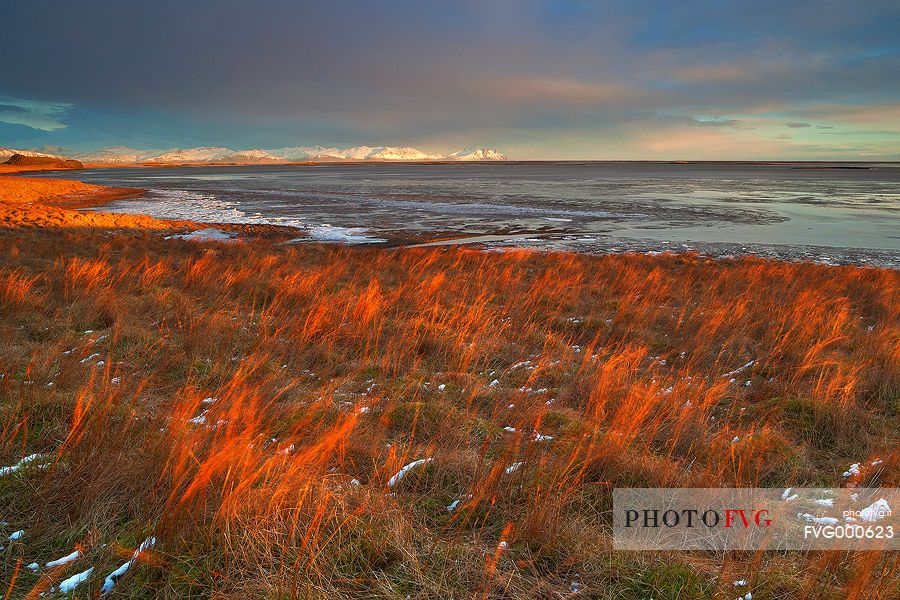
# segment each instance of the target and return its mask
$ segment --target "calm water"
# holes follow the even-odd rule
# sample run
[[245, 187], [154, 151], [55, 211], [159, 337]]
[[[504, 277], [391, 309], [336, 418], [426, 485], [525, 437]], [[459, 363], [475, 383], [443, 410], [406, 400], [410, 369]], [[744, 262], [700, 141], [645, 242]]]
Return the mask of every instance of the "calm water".
[[522, 163], [437, 165], [385, 164], [99, 169], [64, 173], [90, 183], [147, 188], [145, 198], [117, 202], [103, 210], [144, 213], [163, 218], [185, 218], [211, 222], [271, 223], [299, 227], [317, 239], [362, 243], [401, 238], [425, 239], [449, 235], [479, 236], [488, 245], [595, 251], [697, 249], [715, 254], [742, 253], [896, 265], [900, 260], [900, 164], [873, 164], [863, 168], [837, 168], [820, 165], [593, 163]]

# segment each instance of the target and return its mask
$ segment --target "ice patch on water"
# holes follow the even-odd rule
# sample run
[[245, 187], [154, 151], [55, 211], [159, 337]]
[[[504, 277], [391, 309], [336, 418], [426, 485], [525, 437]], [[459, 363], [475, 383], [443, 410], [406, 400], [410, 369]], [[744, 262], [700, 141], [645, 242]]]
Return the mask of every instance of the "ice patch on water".
[[144, 197], [116, 202], [91, 210], [114, 213], [135, 214], [143, 214], [166, 220], [188, 220], [207, 223], [276, 225], [295, 227], [304, 227], [303, 219], [273, 217], [267, 218], [258, 213], [251, 215], [238, 208], [239, 203], [223, 200], [211, 194], [183, 190], [149, 189]]
[[297, 238], [288, 241], [287, 243], [292, 244], [313, 241], [350, 244], [361, 244], [382, 243], [386, 241], [385, 239], [373, 237], [367, 234], [369, 230], [359, 227], [341, 227], [324, 224], [309, 229], [309, 237]]
[[386, 240], [366, 235], [367, 229], [358, 227], [354, 228], [340, 227], [328, 225], [321, 225], [323, 226], [313, 227], [310, 231], [310, 237], [317, 240], [322, 241], [339, 242], [351, 244], [382, 243]]

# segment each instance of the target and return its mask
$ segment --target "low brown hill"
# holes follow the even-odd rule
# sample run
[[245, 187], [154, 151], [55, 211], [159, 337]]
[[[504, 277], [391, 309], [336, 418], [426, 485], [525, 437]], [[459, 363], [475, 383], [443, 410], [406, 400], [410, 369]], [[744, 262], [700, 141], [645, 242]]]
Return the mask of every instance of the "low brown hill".
[[74, 160], [51, 157], [43, 157], [27, 156], [19, 154], [15, 154], [7, 160], [5, 164], [23, 167], [58, 168], [59, 169], [79, 169], [85, 167], [80, 161]]

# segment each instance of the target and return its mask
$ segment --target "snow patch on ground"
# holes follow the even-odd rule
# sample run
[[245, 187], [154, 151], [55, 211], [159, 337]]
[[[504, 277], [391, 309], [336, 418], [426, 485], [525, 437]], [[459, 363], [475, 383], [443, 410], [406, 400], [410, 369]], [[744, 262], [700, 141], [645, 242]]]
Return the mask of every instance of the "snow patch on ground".
[[412, 469], [418, 466], [426, 464], [432, 461], [434, 459], [428, 458], [416, 460], [406, 465], [401, 469], [395, 475], [391, 477], [388, 483], [388, 487], [392, 488], [401, 481], [404, 476]]
[[860, 517], [863, 521], [874, 522], [886, 516], [891, 514], [891, 509], [888, 503], [884, 498], [881, 498], [867, 507], [860, 512]]
[[517, 471], [524, 463], [520, 461], [521, 462], [515, 462], [505, 469], [505, 474], [509, 475]]
[[837, 525], [840, 521], [836, 518], [832, 517], [816, 517], [808, 513], [798, 513], [798, 519], [804, 520], [807, 522], [814, 523], [820, 525]]
[[84, 571], [68, 578], [61, 583], [59, 589], [60, 593], [66, 594], [72, 591], [89, 578], [95, 568], [92, 567]]
[[206, 424], [207, 415], [209, 411], [205, 409], [202, 413], [190, 419], [189, 418], [189, 422], [196, 425], [202, 425]]
[[853, 476], [860, 474], [860, 463], [852, 463], [846, 472], [843, 473], [843, 477], [847, 478]]
[[236, 236], [232, 233], [213, 228], [207, 228], [198, 230], [183, 234], [177, 234], [165, 237], [165, 239], [177, 239], [202, 242], [224, 242], [233, 241]]
[[14, 465], [4, 467], [0, 467], [0, 476], [8, 475], [16, 472], [33, 462], [47, 458], [46, 455], [36, 453], [24, 457]]
[[52, 568], [67, 564], [76, 560], [81, 556], [80, 550], [76, 550], [69, 554], [60, 558], [46, 563], [44, 567]]
[[156, 541], [156, 537], [149, 537], [135, 550], [130, 559], [108, 575], [105, 579], [101, 590], [101, 594], [105, 594], [111, 591], [115, 585], [117, 579], [123, 576], [133, 565], [137, 560], [141, 553], [155, 545]]
[[755, 359], [750, 361], [744, 365], [732, 371], [726, 373], [721, 376], [722, 378], [731, 377], [742, 372], [755, 364]]

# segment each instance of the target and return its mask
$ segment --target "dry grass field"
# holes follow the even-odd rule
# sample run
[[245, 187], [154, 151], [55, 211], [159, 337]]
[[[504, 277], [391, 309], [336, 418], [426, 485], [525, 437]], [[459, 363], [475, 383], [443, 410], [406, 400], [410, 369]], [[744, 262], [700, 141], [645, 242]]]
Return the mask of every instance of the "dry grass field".
[[[4, 223], [0, 241], [0, 467], [0, 504], [0, 592], [10, 598], [37, 597], [66, 581], [76, 596], [187, 598], [732, 598], [751, 590], [754, 598], [896, 598], [900, 592], [900, 567], [895, 553], [623, 553], [610, 550], [611, 489], [616, 486], [900, 486], [900, 272], [746, 259], [714, 262], [698, 255], [580, 255], [438, 249], [395, 250], [284, 244], [266, 238], [214, 244], [169, 239], [142, 223], [93, 223], [76, 219], [59, 223]], [[69, 562], [47, 568], [46, 563], [71, 554]], [[843, 476], [853, 462], [860, 472]]]

